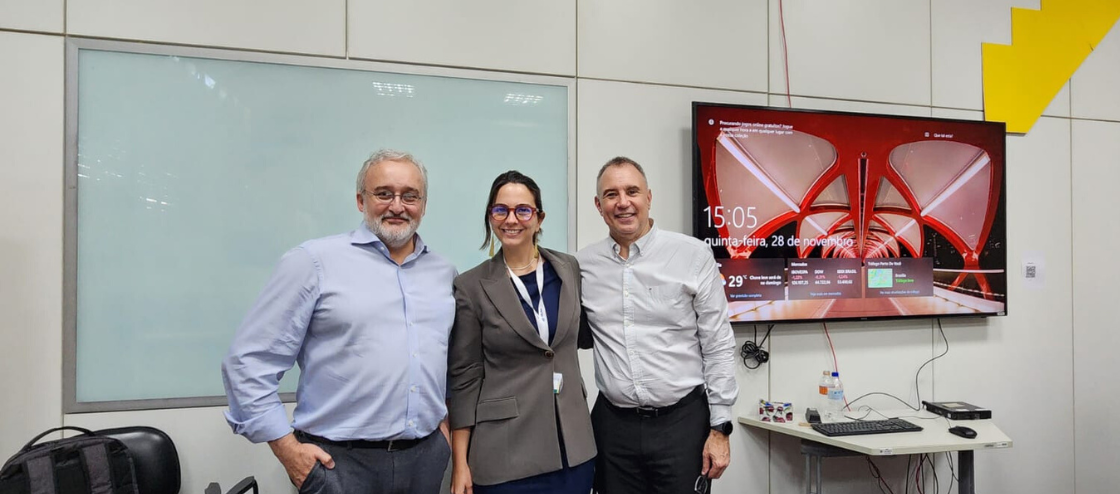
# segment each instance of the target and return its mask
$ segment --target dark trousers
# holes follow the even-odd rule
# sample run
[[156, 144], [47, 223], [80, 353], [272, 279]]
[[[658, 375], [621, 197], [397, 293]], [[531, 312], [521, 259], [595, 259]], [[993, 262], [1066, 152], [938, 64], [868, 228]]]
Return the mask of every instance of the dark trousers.
[[439, 494], [450, 456], [450, 448], [443, 434], [437, 431], [408, 449], [389, 451], [385, 449], [351, 447], [335, 444], [325, 444], [301, 437], [301, 441], [315, 443], [331, 455], [336, 465], [333, 469], [327, 469], [317, 462], [298, 491], [303, 494]]
[[683, 494], [692, 493], [702, 468], [702, 451], [710, 431], [708, 403], [705, 396], [653, 417], [639, 415], [636, 410], [616, 407], [600, 394], [592, 411], [592, 421], [598, 452], [595, 476], [595, 489], [602, 494], [645, 494], [650, 493]]

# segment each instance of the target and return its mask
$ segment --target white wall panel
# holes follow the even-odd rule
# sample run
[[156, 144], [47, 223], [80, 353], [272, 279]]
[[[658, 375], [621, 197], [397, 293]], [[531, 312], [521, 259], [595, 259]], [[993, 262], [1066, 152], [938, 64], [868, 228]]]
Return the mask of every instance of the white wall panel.
[[700, 0], [684, 2], [677, 0], [610, 0], [580, 0], [578, 13], [579, 49], [579, 77], [585, 77], [766, 92], [767, 87], [767, 0]]
[[1043, 116], [1058, 117], [1064, 117], [1068, 118], [1070, 115], [1070, 99], [1071, 95], [1070, 88], [1070, 82], [1067, 81], [1043, 111]]
[[467, 2], [455, 0], [417, 0], [404, 2], [383, 0], [350, 0], [348, 9], [349, 57], [565, 75], [575, 75], [575, 0], [534, 1], [512, 0], [484, 0]]
[[1117, 23], [1081, 66], [1072, 78], [1072, 115], [1076, 117], [1120, 121], [1120, 84], [1120, 27]]
[[187, 2], [174, 0], [68, 0], [66, 11], [68, 34], [163, 42], [325, 55], [343, 56], [345, 49], [345, 0], [200, 0]]
[[[1016, 443], [1008, 450], [976, 452], [977, 491], [1008, 492], [1071, 492], [1074, 476], [1073, 424], [1071, 414], [1073, 372], [1071, 274], [1070, 120], [1043, 117], [1026, 136], [1008, 137], [1007, 182], [1008, 316], [985, 319], [944, 320], [950, 353], [935, 363], [935, 397], [938, 401], [961, 400], [992, 409], [994, 422]], [[1021, 268], [1023, 260], [1032, 257], [1045, 259], [1044, 280], [1035, 287], [1024, 282]], [[936, 351], [944, 349], [939, 338], [934, 340]]]
[[63, 148], [63, 71], [64, 45], [61, 37], [0, 32], [0, 65], [19, 77], [0, 77], [0, 226], [0, 323], [0, 340], [5, 348], [0, 363], [0, 457], [6, 458], [37, 433], [61, 424], [61, 396]]
[[928, 1], [910, 0], [893, 1], [859, 0], [824, 2], [813, 0], [786, 0], [780, 13], [779, 0], [770, 0], [770, 71], [770, 92], [785, 94], [786, 76], [779, 16], [784, 14], [785, 37], [788, 47], [790, 93], [794, 95], [920, 105], [930, 105], [930, 6]]
[[944, 118], [962, 120], [968, 120], [979, 121], [983, 120], [983, 111], [960, 110], [939, 108], [933, 108], [931, 116], [935, 118]]
[[932, 19], [931, 27], [932, 43], [933, 96], [932, 103], [936, 106], [979, 110], [983, 108], [982, 43], [1011, 44], [1011, 7], [1038, 9], [1040, 4], [1039, 0], [988, 0], [980, 2], [973, 0], [938, 0], [930, 3]]
[[929, 117], [931, 109], [927, 106], [917, 106], [890, 104], [873, 103], [815, 98], [795, 97], [789, 98], [785, 95], [769, 94], [770, 106], [785, 108], [792, 102], [792, 108], [860, 113], [868, 113], [892, 115]]
[[[174, 442], [180, 459], [182, 482], [180, 493], [201, 493], [210, 482], [219, 482], [224, 492], [246, 476], [255, 476], [261, 492], [274, 493], [295, 492], [281, 464], [275, 457], [267, 444], [253, 444], [242, 437], [233, 434], [223, 415], [224, 407], [211, 407], [170, 410], [159, 410], [65, 415], [65, 425], [82, 427], [94, 430], [127, 426], [150, 426], [164, 431]], [[289, 418], [294, 405], [288, 404]]]
[[1120, 231], [1115, 226], [1115, 216], [1120, 207], [1120, 197], [1116, 193], [1115, 186], [1120, 180], [1120, 123], [1074, 121], [1072, 146], [1073, 216], [1073, 280], [1074, 362], [1073, 366], [1077, 489], [1083, 493], [1113, 492], [1120, 483], [1120, 428], [1116, 425], [1120, 403], [1114, 380], [1116, 364], [1115, 348], [1120, 347], [1120, 332], [1116, 331], [1115, 305], [1120, 296], [1116, 281], [1120, 276], [1120, 267], [1107, 256], [1112, 247], [1120, 244]]
[[59, 33], [63, 31], [63, 18], [64, 0], [0, 0], [0, 28]]
[[577, 246], [582, 247], [606, 237], [608, 229], [594, 206], [596, 187], [595, 179], [600, 167], [614, 156], [627, 156], [643, 166], [648, 178], [653, 197], [650, 215], [661, 229], [691, 234], [692, 182], [691, 103], [695, 101], [760, 105], [765, 104], [765, 95], [760, 94], [647, 85], [627, 83], [581, 80], [577, 87], [577, 217]]

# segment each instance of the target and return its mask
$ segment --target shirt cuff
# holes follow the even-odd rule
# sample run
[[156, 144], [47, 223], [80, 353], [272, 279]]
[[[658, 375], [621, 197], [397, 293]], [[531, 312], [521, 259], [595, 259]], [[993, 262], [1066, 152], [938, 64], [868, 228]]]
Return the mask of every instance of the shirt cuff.
[[253, 443], [259, 443], [271, 441], [283, 437], [292, 432], [285, 407], [281, 404], [260, 415], [244, 421], [239, 421], [228, 412], [224, 413], [227, 421], [234, 433], [244, 436]]
[[714, 426], [720, 424], [732, 421], [732, 406], [728, 405], [714, 405], [710, 405], [710, 425]]

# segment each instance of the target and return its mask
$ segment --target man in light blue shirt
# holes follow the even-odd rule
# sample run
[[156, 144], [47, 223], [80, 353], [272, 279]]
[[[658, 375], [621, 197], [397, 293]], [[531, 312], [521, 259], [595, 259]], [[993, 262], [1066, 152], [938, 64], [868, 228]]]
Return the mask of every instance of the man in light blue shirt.
[[[357, 206], [364, 216], [363, 226], [349, 233], [311, 240], [287, 252], [238, 331], [221, 369], [230, 405], [225, 417], [234, 431], [255, 443], [267, 442], [300, 492], [347, 493], [438, 493], [450, 454], [445, 401], [448, 338], [454, 315], [452, 283], [457, 271], [447, 259], [430, 252], [416, 232], [426, 207], [427, 175], [423, 165], [407, 153], [381, 150], [363, 164], [357, 180]], [[301, 368], [294, 419], [290, 424], [278, 394], [279, 378], [295, 364]]]

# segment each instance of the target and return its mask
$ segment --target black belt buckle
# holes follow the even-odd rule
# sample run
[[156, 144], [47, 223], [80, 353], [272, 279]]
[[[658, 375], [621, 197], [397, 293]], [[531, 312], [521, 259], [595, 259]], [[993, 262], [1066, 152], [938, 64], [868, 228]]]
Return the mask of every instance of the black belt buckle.
[[654, 418], [659, 417], [660, 409], [652, 407], [636, 407], [635, 410], [638, 416], [645, 418]]
[[407, 449], [398, 447], [397, 449], [394, 449], [394, 443], [400, 444], [400, 441], [391, 440], [387, 440], [388, 444], [385, 451], [389, 452], [398, 451], [402, 449]]

